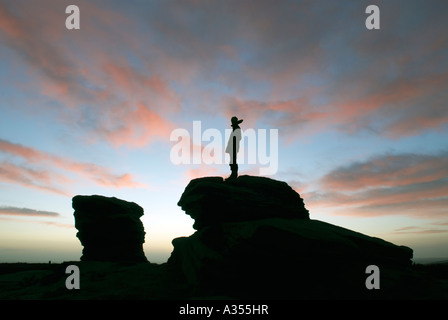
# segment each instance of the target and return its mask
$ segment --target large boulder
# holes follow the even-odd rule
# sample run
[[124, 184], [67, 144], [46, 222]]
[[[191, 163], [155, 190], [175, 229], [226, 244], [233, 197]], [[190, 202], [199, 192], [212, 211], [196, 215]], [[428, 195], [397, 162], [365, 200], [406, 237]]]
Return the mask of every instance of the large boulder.
[[[186, 280], [199, 296], [223, 296], [235, 298], [353, 298], [377, 296], [391, 297], [402, 289], [401, 285], [406, 278], [406, 270], [412, 263], [412, 249], [324, 222], [310, 219], [299, 195], [283, 182], [257, 177], [239, 177], [236, 183], [228, 183], [215, 178], [194, 179], [187, 187], [179, 202], [189, 215], [198, 219], [195, 223], [197, 231], [189, 237], [176, 238], [172, 241], [174, 248], [168, 263], [182, 272]], [[381, 275], [381, 292], [366, 288], [366, 268], [371, 264], [379, 267]], [[232, 210], [226, 210], [236, 202], [238, 208], [244, 208], [240, 213], [245, 216], [232, 215]]]
[[72, 198], [72, 206], [74, 210], [75, 226], [78, 229], [77, 236], [84, 247], [81, 261], [116, 261], [147, 262], [143, 249], [143, 244], [145, 240], [145, 233], [143, 225], [140, 218], [144, 213], [141, 207], [135, 203], [126, 201], [112, 197], [106, 197], [98, 195], [85, 196], [79, 195]]
[[208, 177], [195, 179], [190, 182], [179, 200], [178, 205], [189, 215], [195, 220], [193, 227], [198, 230], [205, 226], [226, 222], [245, 221], [277, 217], [291, 219], [295, 218], [300, 219], [309, 219], [309, 211], [305, 208], [303, 200], [298, 193], [293, 190], [287, 183], [263, 177], [258, 177], [243, 175], [232, 181], [226, 181], [221, 177]]

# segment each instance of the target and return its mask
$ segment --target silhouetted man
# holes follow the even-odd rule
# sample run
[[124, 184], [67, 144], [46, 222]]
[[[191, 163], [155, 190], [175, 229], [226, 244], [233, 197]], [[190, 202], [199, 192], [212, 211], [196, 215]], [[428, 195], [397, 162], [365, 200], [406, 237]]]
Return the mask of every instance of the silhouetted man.
[[237, 158], [237, 154], [239, 150], [239, 144], [242, 137], [241, 134], [241, 129], [238, 125], [244, 121], [239, 119], [235, 116], [231, 118], [231, 125], [233, 129], [232, 134], [230, 135], [228, 143], [226, 149], [226, 153], [229, 153], [230, 157], [230, 161], [231, 175], [225, 180], [235, 180], [238, 176], [238, 167], [236, 159]]

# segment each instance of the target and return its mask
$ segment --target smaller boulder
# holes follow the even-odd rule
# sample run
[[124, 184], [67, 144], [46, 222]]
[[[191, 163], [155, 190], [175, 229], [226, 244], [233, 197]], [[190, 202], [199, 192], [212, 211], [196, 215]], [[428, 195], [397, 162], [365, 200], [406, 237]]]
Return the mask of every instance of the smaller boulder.
[[84, 196], [80, 194], [72, 198], [72, 206], [74, 210], [75, 226], [78, 230], [77, 236], [84, 247], [81, 261], [107, 261], [146, 262], [147, 260], [143, 250], [143, 245], [145, 237], [145, 233], [143, 225], [140, 218], [144, 213], [143, 208], [133, 202], [126, 201], [112, 197], [106, 197], [98, 195]]

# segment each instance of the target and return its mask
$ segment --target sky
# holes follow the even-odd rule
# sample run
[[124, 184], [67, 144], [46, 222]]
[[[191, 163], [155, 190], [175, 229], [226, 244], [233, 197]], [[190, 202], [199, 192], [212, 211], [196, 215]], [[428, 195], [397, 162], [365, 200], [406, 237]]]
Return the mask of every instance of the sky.
[[[226, 163], [212, 163], [193, 155], [193, 150], [203, 150], [210, 141], [199, 134], [199, 141], [193, 139], [194, 121], [200, 121], [202, 133], [210, 128], [222, 133], [222, 146], [232, 115], [244, 120], [241, 129], [278, 131], [278, 150], [267, 148], [278, 161], [278, 169], [268, 177], [286, 182], [301, 195], [312, 219], [317, 219], [413, 248], [415, 259], [448, 257], [448, 46], [448, 2], [443, 0], [339, 1], [198, 0], [170, 1], [0, 0], [0, 262], [56, 262], [79, 260], [83, 248], [76, 236], [71, 198], [79, 194], [112, 196], [139, 204], [146, 214], [141, 218], [146, 232], [144, 251], [150, 262], [165, 263], [172, 250], [171, 239], [192, 234], [194, 221], [176, 205], [190, 179], [206, 176], [229, 176], [230, 170]], [[191, 163], [174, 163], [171, 151], [182, 140], [191, 146]], [[380, 29], [366, 29], [366, 6], [376, 4], [380, 11]], [[66, 29], [66, 6], [76, 4], [80, 12], [80, 29]], [[256, 163], [241, 162], [238, 174], [258, 175], [263, 164], [258, 154]], [[176, 128], [190, 133], [190, 138], [170, 139]]]

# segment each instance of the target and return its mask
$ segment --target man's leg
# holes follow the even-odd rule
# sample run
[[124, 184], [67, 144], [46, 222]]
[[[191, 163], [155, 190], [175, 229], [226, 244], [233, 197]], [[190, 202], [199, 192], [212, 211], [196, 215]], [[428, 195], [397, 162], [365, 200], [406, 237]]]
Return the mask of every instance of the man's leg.
[[230, 164], [231, 171], [231, 175], [225, 180], [233, 180], [237, 178], [238, 176], [238, 165], [236, 164]]

